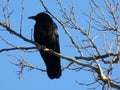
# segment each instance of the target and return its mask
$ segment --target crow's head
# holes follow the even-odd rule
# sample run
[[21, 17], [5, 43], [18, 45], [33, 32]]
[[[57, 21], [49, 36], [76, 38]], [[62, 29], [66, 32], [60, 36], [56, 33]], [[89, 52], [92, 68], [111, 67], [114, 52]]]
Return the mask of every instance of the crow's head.
[[35, 16], [28, 17], [29, 19], [33, 19], [37, 22], [42, 23], [49, 23], [53, 22], [52, 18], [45, 12], [42, 12], [40, 13]]

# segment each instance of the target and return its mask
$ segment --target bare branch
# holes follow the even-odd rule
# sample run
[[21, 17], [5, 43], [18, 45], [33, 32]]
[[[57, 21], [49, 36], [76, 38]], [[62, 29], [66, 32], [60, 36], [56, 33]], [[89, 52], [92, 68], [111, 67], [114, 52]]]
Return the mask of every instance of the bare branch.
[[38, 70], [44, 72], [46, 72], [46, 70], [41, 69], [30, 64], [25, 60], [23, 60], [25, 59], [21, 57], [21, 58], [16, 57], [9, 54], [8, 55], [13, 57], [19, 61], [19, 63], [17, 64], [11, 61], [10, 62], [10, 63], [15, 65], [16, 66], [20, 68], [20, 70], [16, 72], [19, 74], [17, 74], [19, 77], [19, 79], [24, 79], [24, 74], [23, 73], [25, 68], [28, 68], [30, 70], [34, 70], [32, 69]]
[[22, 32], [22, 30], [23, 19], [24, 13], [24, 0], [22, 0], [21, 5], [22, 3], [22, 10], [20, 22], [20, 36]]
[[[16, 47], [14, 48], [8, 48], [0, 49], [0, 53], [3, 52], [7, 51], [20, 50], [27, 52], [28, 52], [28, 50], [32, 49], [36, 49], [36, 47]], [[31, 52], [33, 52], [32, 50]], [[29, 50], [29, 52], [30, 52], [30, 51]]]

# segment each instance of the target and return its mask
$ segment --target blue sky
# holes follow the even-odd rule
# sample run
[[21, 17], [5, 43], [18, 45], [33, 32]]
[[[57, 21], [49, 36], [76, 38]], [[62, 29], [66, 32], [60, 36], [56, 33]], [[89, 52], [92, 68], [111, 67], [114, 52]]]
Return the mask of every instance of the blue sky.
[[[45, 69], [45, 66], [39, 53], [38, 52], [28, 53], [21, 51], [19, 51], [15, 50], [17, 51], [4, 52], [1, 54], [0, 55], [0, 72], [1, 70], [0, 77], [0, 90], [66, 90], [78, 90], [78, 89], [82, 90], [86, 90], [87, 87], [78, 85], [75, 81], [86, 83], [90, 83], [91, 80], [93, 80], [93, 74], [86, 71], [78, 71], [66, 70], [62, 72], [62, 75], [60, 79], [58, 79], [50, 80], [45, 72], [41, 72], [36, 70], [30, 70], [29, 72], [27, 67], [24, 71], [24, 79], [22, 80], [19, 79], [16, 71], [20, 70], [19, 69], [19, 68], [11, 64], [10, 61], [14, 62], [18, 62], [17, 61], [14, 57], [12, 57], [7, 54], [18, 57], [18, 58], [23, 57], [26, 61], [35, 66]], [[40, 12], [44, 11], [44, 10], [39, 0], [29, 1], [30, 0], [25, 0], [24, 3], [24, 13], [22, 30], [22, 34], [29, 39], [31, 38], [31, 28], [32, 30], [35, 23], [33, 20], [29, 20], [28, 17], [31, 16], [35, 15]], [[60, 46], [61, 52], [62, 54], [67, 56], [74, 57], [75, 55], [79, 55], [76, 49], [68, 46], [72, 44], [62, 28], [57, 21], [54, 20], [58, 26], [60, 42]], [[13, 11], [13, 12], [10, 19], [11, 23], [11, 28], [18, 32], [19, 32], [20, 28], [21, 5], [21, 0], [10, 0], [9, 6], [10, 12]], [[75, 3], [74, 3], [77, 7], [74, 8], [76, 17], [78, 20], [78, 25], [79, 24], [82, 27], [86, 27], [86, 22], [88, 22], [88, 18], [81, 14], [76, 12], [80, 12], [80, 8], [86, 12], [87, 14], [89, 11], [89, 4], [87, 0], [75, 0]], [[14, 43], [14, 45], [19, 46], [34, 46], [32, 45], [27, 43], [20, 39], [15, 36], [11, 35], [7, 32], [3, 31], [4, 32], [0, 32], [0, 35], [10, 42], [10, 43]], [[58, 6], [54, 1], [56, 0], [44, 0], [49, 10], [57, 17], [62, 20], [62, 18], [60, 10]], [[3, 17], [3, 14], [1, 6], [2, 2], [3, 1], [5, 2], [6, 0], [0, 0], [0, 23], [1, 21], [3, 22], [5, 21]], [[63, 7], [64, 5], [68, 11], [71, 4], [71, 0], [64, 0], [63, 5]], [[4, 47], [11, 47], [2, 41], [0, 41], [1, 45], [0, 44], [0, 49]], [[66, 66], [68, 63], [69, 62], [61, 58], [62, 66]], [[79, 32], [73, 32], [75, 31], [70, 29], [71, 34], [74, 36], [80, 35], [77, 33]], [[81, 23], [79, 23], [79, 22], [83, 22]]]

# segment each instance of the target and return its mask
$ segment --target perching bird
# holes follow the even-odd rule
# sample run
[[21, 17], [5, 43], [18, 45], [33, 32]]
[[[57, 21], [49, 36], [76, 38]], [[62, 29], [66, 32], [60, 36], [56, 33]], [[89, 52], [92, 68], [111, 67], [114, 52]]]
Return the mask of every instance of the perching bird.
[[[54, 23], [52, 19], [47, 13], [43, 12], [40, 13], [35, 16], [32, 16], [28, 18], [33, 19], [37, 22], [36, 23], [34, 27], [34, 41], [41, 45], [45, 46], [45, 47], [53, 50], [59, 53], [60, 53], [59, 41], [58, 32], [57, 34], [57, 29], [58, 29], [56, 24]], [[55, 56], [49, 53], [42, 51], [44, 50], [39, 50], [42, 57], [46, 65], [47, 73], [50, 79], [59, 78], [61, 75], [61, 68], [60, 61], [60, 57]]]

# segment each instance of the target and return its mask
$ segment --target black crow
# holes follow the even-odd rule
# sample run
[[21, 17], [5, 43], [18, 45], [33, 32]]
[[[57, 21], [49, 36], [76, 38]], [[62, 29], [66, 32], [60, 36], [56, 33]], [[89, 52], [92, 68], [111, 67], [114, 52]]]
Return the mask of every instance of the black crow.
[[[41, 45], [45, 46], [45, 47], [53, 50], [59, 53], [60, 53], [59, 41], [59, 37], [57, 31], [58, 30], [57, 26], [53, 21], [51, 17], [46, 13], [44, 12], [42, 12], [40, 13], [35, 16], [32, 16], [28, 18], [33, 19], [36, 21], [34, 28], [34, 41]], [[59, 78], [61, 75], [61, 68], [60, 61], [60, 57], [55, 56], [49, 53], [42, 51], [44, 50], [39, 50], [42, 57], [45, 63], [47, 71], [47, 73], [50, 79]]]

